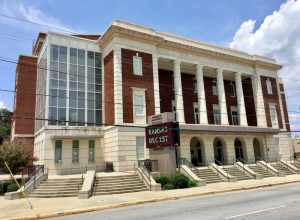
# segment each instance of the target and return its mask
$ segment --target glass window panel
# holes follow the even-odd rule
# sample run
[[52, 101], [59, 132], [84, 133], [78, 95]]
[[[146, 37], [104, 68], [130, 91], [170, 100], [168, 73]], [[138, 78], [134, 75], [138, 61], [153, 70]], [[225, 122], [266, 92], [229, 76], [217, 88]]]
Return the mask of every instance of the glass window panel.
[[77, 75], [77, 66], [76, 65], [72, 65], [71, 63], [70, 67], [70, 71], [69, 69], [70, 75], [72, 74], [73, 75]]
[[89, 140], [89, 150], [88, 161], [91, 162], [95, 162], [95, 140]]
[[134, 103], [135, 115], [140, 115], [140, 116], [144, 115], [144, 96], [140, 95], [134, 95]]
[[49, 94], [49, 106], [51, 106], [56, 107], [57, 105], [57, 99], [58, 93], [56, 89], [50, 89]]
[[58, 124], [61, 125], [65, 125], [66, 123], [66, 108], [58, 108]]
[[77, 81], [77, 74], [70, 74], [69, 76], [69, 80], [72, 81]]
[[94, 83], [94, 68], [90, 68], [89, 66], [87, 74], [88, 82], [89, 83]]
[[78, 122], [79, 124], [77, 125], [84, 126], [85, 124], [85, 110], [78, 110]]
[[95, 69], [95, 83], [98, 84], [102, 84], [102, 79], [101, 70], [99, 69]]
[[52, 71], [56, 71], [57, 73], [58, 69], [58, 62], [50, 62], [50, 70]]
[[59, 107], [66, 107], [66, 90], [59, 90], [58, 106]]
[[85, 66], [78, 66], [78, 75], [85, 76]]
[[78, 92], [78, 104], [77, 108], [85, 108], [85, 93], [83, 92]]
[[70, 125], [72, 125], [76, 124], [77, 120], [77, 110], [75, 109], [69, 109], [69, 117]]
[[67, 89], [67, 81], [61, 80], [59, 80], [59, 89]]
[[102, 98], [101, 94], [97, 93], [95, 95], [96, 100], [95, 98], [95, 108], [97, 109], [101, 109], [101, 102]]
[[133, 59], [133, 71], [134, 75], [142, 75], [142, 58], [140, 57], [134, 56]]
[[94, 67], [94, 52], [88, 51], [88, 53], [87, 57], [88, 55], [87, 60], [87, 65], [91, 67]]
[[144, 138], [143, 136], [140, 136], [136, 137], [136, 148], [137, 160], [143, 160], [144, 158]]
[[72, 162], [74, 163], [78, 163], [79, 161], [79, 141], [77, 140], [73, 140], [72, 145]]
[[94, 93], [88, 93], [88, 109], [94, 109], [95, 107], [95, 100]]
[[50, 55], [50, 59], [53, 61], [58, 61], [58, 46], [52, 45], [51, 44]]
[[93, 84], [88, 84], [88, 91], [90, 92], [94, 92], [95, 90], [95, 85]]
[[62, 62], [66, 63], [67, 61], [67, 47], [60, 47], [60, 54], [59, 61]]
[[70, 63], [75, 64], [77, 64], [77, 49], [75, 48], [70, 48]]
[[94, 125], [95, 117], [95, 111], [93, 110], [88, 110], [88, 115], [87, 120], [89, 124], [87, 125], [92, 126]]
[[58, 80], [50, 79], [50, 89], [57, 89], [58, 87]]
[[95, 91], [98, 92], [102, 92], [102, 86], [98, 84], [96, 84], [95, 87]]
[[84, 67], [85, 63], [85, 51], [80, 49], [78, 51], [78, 63], [79, 65], [83, 65]]
[[62, 161], [62, 140], [55, 140], [55, 163], [61, 163]]
[[58, 71], [50, 71], [50, 78], [54, 79], [58, 79]]
[[85, 83], [85, 76], [83, 75], [78, 75], [78, 81], [81, 82]]
[[70, 91], [69, 94], [69, 107], [71, 108], [75, 108], [77, 107], [76, 103], [77, 105], [76, 99], [77, 101], [77, 92], [75, 91]]
[[85, 83], [78, 83], [78, 90], [81, 91], [85, 91]]
[[60, 63], [59, 66], [59, 78], [65, 80], [67, 79], [67, 64], [63, 63]]
[[95, 53], [95, 67], [100, 68], [101, 68], [101, 54], [99, 53]]
[[77, 82], [71, 82], [71, 80], [69, 84], [70, 88], [68, 89], [73, 90], [77, 90]]
[[54, 125], [56, 124], [57, 116], [57, 108], [50, 107], [49, 109], [49, 113], [48, 117], [49, 121], [49, 125]]
[[102, 121], [102, 111], [100, 110], [96, 110], [96, 125], [99, 126], [101, 125]]

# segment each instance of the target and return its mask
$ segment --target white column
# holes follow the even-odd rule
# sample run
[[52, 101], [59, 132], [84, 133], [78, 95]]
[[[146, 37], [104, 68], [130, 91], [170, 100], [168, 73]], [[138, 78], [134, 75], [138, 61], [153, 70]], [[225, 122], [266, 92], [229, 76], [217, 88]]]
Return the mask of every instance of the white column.
[[228, 121], [227, 109], [225, 93], [224, 85], [223, 74], [223, 70], [221, 69], [217, 69], [217, 78], [218, 96], [219, 104], [220, 108], [221, 120], [221, 125], [227, 125], [229, 124]]
[[174, 81], [175, 97], [176, 113], [177, 121], [180, 123], [185, 123], [184, 112], [183, 98], [182, 91], [181, 72], [181, 67], [180, 69], [181, 63], [179, 60], [174, 60]]
[[244, 97], [242, 85], [241, 74], [242, 73], [239, 72], [235, 73], [235, 82], [236, 86], [237, 100], [239, 116], [240, 124], [242, 126], [248, 126], [247, 119], [247, 117], [245, 107]]
[[203, 65], [199, 64], [198, 63], [196, 67], [197, 69], [196, 75], [197, 85], [198, 105], [198, 109], [200, 117], [200, 124], [208, 124], [207, 114], [206, 101], [204, 86], [203, 73]]
[[258, 75], [256, 75], [252, 77], [253, 92], [255, 104], [257, 120], [257, 126], [260, 127], [267, 127], [267, 125], [265, 111], [264, 101], [262, 89], [260, 76]]
[[123, 105], [122, 86], [122, 71], [121, 52], [121, 48], [119, 47], [114, 47], [114, 51], [113, 55], [114, 55], [113, 59], [114, 63], [114, 104], [115, 124], [122, 124], [123, 122]]
[[152, 55], [153, 71], [153, 76], [154, 92], [154, 96], [155, 112], [156, 116], [158, 114], [160, 114], [160, 101], [159, 84], [158, 67], [158, 59], [157, 54], [153, 53]]

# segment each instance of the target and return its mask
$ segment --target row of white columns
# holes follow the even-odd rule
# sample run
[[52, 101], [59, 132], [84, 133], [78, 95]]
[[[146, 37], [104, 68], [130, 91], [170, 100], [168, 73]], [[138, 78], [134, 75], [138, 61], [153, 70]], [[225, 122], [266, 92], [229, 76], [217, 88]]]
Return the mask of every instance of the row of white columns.
[[[176, 113], [177, 119], [179, 123], [185, 123], [184, 112], [183, 97], [182, 93], [181, 72], [181, 62], [178, 60], [174, 60], [174, 81], [175, 97]], [[200, 117], [200, 124], [208, 124], [207, 112], [206, 105], [206, 97], [205, 97], [203, 69], [205, 67], [201, 64], [197, 64], [196, 67], [197, 94], [198, 96], [198, 110]], [[264, 104], [260, 78], [259, 76], [254, 76], [252, 80], [256, 110], [257, 119], [258, 127], [266, 127], [266, 120], [264, 108]], [[217, 70], [217, 80], [218, 98], [220, 110], [221, 120], [221, 125], [229, 125], [228, 118], [226, 100], [225, 94], [223, 74], [223, 69], [219, 68]], [[235, 72], [235, 78], [236, 92], [239, 116], [240, 120], [240, 126], [248, 126], [245, 105], [242, 83], [242, 74], [239, 72]]]

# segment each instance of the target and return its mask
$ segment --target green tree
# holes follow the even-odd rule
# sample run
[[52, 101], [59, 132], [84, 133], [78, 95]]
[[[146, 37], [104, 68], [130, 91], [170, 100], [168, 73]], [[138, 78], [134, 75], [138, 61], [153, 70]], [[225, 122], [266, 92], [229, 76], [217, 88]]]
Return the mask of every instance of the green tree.
[[8, 110], [4, 108], [3, 108], [1, 109], [0, 110], [0, 145], [2, 144], [4, 140], [10, 136], [11, 128], [11, 119], [12, 113]]
[[26, 152], [24, 147], [23, 146], [9, 143], [3, 143], [0, 147], [0, 167], [4, 172], [8, 173], [8, 171], [4, 163], [5, 160], [13, 173], [14, 174], [18, 173], [18, 172], [22, 166], [23, 167], [27, 165], [32, 158], [31, 154], [28, 152]]

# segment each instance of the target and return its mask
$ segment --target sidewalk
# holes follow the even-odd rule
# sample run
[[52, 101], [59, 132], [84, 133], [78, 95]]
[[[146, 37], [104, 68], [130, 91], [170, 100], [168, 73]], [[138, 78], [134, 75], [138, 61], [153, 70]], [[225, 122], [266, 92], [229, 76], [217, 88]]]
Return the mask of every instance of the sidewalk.
[[182, 198], [187, 197], [205, 195], [241, 190], [246, 190], [261, 187], [265, 187], [278, 185], [296, 182], [300, 182], [300, 175], [291, 175], [284, 177], [272, 177], [259, 180], [247, 180], [236, 182], [226, 182], [211, 184], [205, 186], [186, 189], [155, 192], [149, 192], [149, 191], [125, 194], [112, 195], [98, 196], [94, 196], [89, 199], [78, 199], [77, 197], [57, 198], [29, 198], [29, 200], [35, 209], [30, 210], [26, 199], [12, 200], [6, 200], [2, 197], [0, 197], [0, 219], [33, 219], [51, 217], [72, 214], [101, 210], [138, 204]]

